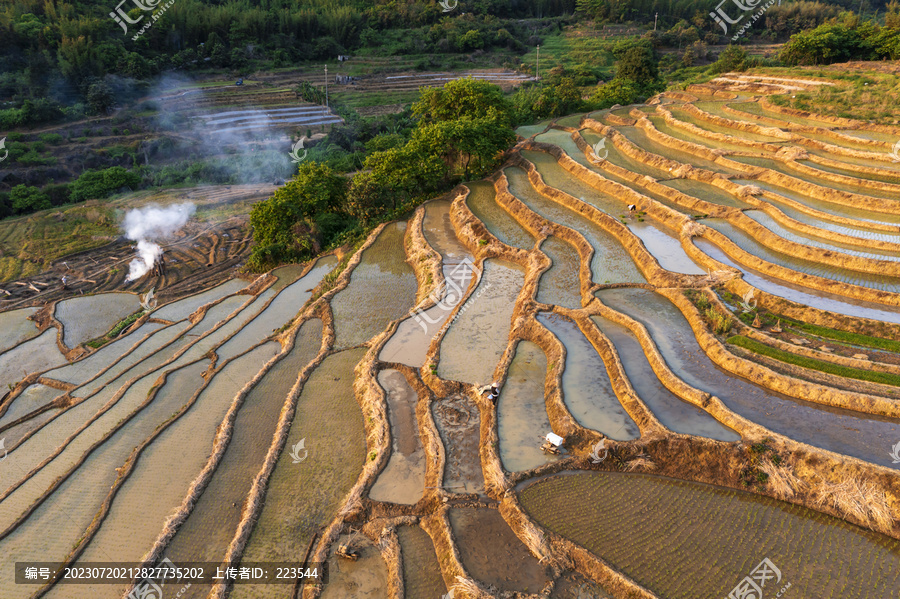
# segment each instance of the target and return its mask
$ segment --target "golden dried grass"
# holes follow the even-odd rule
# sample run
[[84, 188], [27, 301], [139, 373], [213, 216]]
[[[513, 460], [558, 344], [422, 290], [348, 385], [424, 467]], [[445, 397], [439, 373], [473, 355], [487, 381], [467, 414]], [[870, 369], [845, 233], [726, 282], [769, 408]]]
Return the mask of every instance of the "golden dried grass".
[[802, 491], [806, 484], [794, 474], [791, 468], [786, 465], [776, 465], [770, 459], [764, 458], [758, 468], [768, 476], [768, 481], [776, 498], [781, 499], [786, 499], [794, 497], [796, 493]]
[[894, 521], [893, 515], [884, 491], [872, 482], [861, 480], [855, 476], [836, 483], [821, 481], [814, 491], [816, 504], [830, 506], [856, 519], [869, 527], [884, 531], [891, 531]]
[[658, 467], [649, 456], [642, 454], [628, 461], [625, 467], [626, 471], [631, 472], [639, 469], [649, 471], [654, 470]]
[[689, 221], [684, 224], [682, 230], [682, 235], [689, 238], [702, 236], [706, 230], [705, 226], [694, 221]]

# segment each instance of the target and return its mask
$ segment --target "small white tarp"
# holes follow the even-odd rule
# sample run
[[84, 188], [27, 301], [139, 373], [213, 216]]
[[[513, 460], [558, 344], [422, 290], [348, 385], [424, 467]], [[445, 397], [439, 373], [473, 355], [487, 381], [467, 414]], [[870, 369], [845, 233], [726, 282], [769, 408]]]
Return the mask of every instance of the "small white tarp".
[[546, 434], [546, 440], [555, 446], [558, 447], [562, 445], [564, 441], [564, 438], [551, 432]]

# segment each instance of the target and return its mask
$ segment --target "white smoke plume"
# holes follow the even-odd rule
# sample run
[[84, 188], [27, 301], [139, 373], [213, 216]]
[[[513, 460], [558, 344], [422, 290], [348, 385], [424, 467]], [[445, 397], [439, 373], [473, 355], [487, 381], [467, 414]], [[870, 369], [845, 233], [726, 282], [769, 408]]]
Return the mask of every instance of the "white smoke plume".
[[122, 225], [127, 238], [137, 242], [137, 257], [130, 262], [127, 281], [133, 281], [143, 276], [153, 267], [162, 254], [162, 248], [155, 242], [172, 235], [184, 226], [196, 210], [194, 204], [189, 202], [163, 208], [156, 205], [151, 205], [138, 209], [134, 209], [127, 212]]

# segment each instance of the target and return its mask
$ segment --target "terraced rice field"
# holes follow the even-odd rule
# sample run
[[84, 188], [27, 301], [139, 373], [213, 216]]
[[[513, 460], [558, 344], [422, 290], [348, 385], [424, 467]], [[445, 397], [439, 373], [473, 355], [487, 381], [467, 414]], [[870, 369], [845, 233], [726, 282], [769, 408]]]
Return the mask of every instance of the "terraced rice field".
[[[896, 387], [841, 377], [811, 366], [824, 364], [897, 375], [900, 358], [885, 341], [900, 338], [900, 249], [895, 165], [883, 159], [900, 130], [787, 111], [766, 102], [767, 94], [820, 83], [730, 74], [697, 89], [663, 95], [652, 103], [528, 126], [503, 170], [373, 231], [355, 252], [282, 267], [255, 280], [226, 279], [248, 246], [243, 225], [186, 233], [169, 253], [181, 264], [162, 284], [159, 305], [148, 309], [110, 265], [78, 267], [104, 294], [50, 288], [48, 273], [4, 296], [0, 335], [0, 597], [120, 598], [152, 581], [129, 579], [110, 584], [14, 583], [15, 562], [50, 561], [79, 566], [94, 562], [172, 563], [329, 565], [329, 582], [197, 581], [165, 584], [162, 598], [484, 598], [736, 598], [742, 586], [765, 583], [763, 597], [897, 597], [900, 556], [900, 483], [895, 446], [900, 440]], [[229, 90], [219, 89], [201, 103], [212, 126], [251, 127], [266, 120], [305, 118], [309, 108], [288, 108], [273, 90], [257, 114], [226, 103]], [[97, 251], [109, 263], [124, 260], [124, 243]], [[773, 352], [754, 352], [727, 343], [735, 334]], [[563, 438], [558, 454], [540, 449], [548, 432]], [[401, 85], [438, 84], [442, 74], [424, 74]], [[187, 107], [189, 90], [173, 90], [166, 102]]]
[[[788, 506], [744, 492], [659, 477], [613, 473], [583, 473], [535, 483], [521, 492], [523, 506], [540, 524], [590, 550], [660, 597], [683, 598], [710, 598], [724, 595], [766, 557], [781, 570], [781, 586], [765, 585], [773, 594], [790, 581], [792, 594], [798, 597], [845, 597], [849, 593], [859, 597], [893, 597], [900, 582], [900, 573], [893, 566], [900, 557], [900, 543], [860, 530], [841, 521], [797, 506]], [[582, 505], [598, 509], [570, 509], [573, 497]], [[865, 580], [858, 577], [865, 570]]]

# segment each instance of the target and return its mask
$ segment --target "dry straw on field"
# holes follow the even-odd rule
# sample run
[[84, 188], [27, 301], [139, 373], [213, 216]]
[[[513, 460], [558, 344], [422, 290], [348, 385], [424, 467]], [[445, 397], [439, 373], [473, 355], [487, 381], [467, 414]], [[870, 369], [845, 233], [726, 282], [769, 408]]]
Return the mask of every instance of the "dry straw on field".
[[657, 466], [650, 457], [644, 454], [641, 454], [627, 462], [626, 467], [626, 471], [631, 472], [638, 470], [648, 471], [655, 470]]
[[852, 477], [837, 483], [821, 481], [815, 491], [817, 505], [831, 506], [855, 518], [865, 525], [881, 531], [891, 531], [894, 519], [884, 491], [879, 489], [875, 484]]
[[792, 497], [806, 486], [804, 482], [796, 476], [788, 466], [784, 465], [776, 465], [770, 459], [764, 458], [758, 468], [768, 476], [768, 481], [776, 498], [781, 499], [787, 499]]

